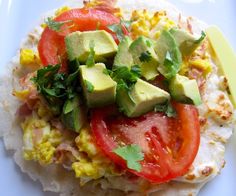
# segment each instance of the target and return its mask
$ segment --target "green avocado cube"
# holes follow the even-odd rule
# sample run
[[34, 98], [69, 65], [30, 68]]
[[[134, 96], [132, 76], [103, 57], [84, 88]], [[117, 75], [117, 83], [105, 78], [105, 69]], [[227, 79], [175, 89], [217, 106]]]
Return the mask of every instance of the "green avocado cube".
[[156, 42], [155, 45], [155, 51], [158, 57], [159, 57], [160, 65], [158, 66], [158, 70], [165, 78], [170, 79], [176, 75], [180, 69], [180, 67], [182, 63], [182, 56], [177, 44], [174, 38], [170, 32], [165, 30], [163, 30], [160, 36]]
[[174, 100], [175, 99], [177, 101], [188, 104], [200, 105], [202, 102], [198, 86], [196, 80], [193, 79], [191, 80], [188, 78], [184, 76], [177, 74], [175, 77], [170, 80], [169, 87], [170, 93]]
[[114, 56], [116, 54], [117, 50], [117, 45], [112, 36], [107, 32], [103, 30], [98, 30], [96, 31], [74, 32], [66, 36], [65, 40], [67, 53], [68, 55], [69, 60], [72, 61], [76, 59], [78, 59], [80, 62], [85, 63], [89, 55], [90, 51], [91, 43], [93, 42], [94, 44], [95, 56], [95, 61], [98, 62], [105, 62], [106, 58], [110, 58]]
[[119, 107], [123, 113], [129, 117], [137, 117], [142, 115], [154, 109], [154, 108], [157, 104], [161, 104], [164, 103], [170, 99], [170, 97], [169, 93], [143, 80], [140, 79], [139, 78], [133, 87], [130, 91], [128, 91], [124, 89], [119, 89], [117, 92], [117, 103]]
[[106, 69], [105, 64], [102, 63], [98, 63], [93, 66], [89, 67], [85, 65], [80, 66], [80, 78], [84, 95], [85, 97], [89, 108], [100, 107], [111, 104], [115, 102], [116, 94], [116, 89], [117, 83], [114, 81], [112, 79], [105, 71]]
[[191, 55], [202, 42], [202, 40], [205, 38], [203, 37], [199, 39], [196, 38], [192, 35], [186, 31], [180, 29], [174, 28], [170, 30], [170, 32], [173, 36], [174, 37], [177, 44], [183, 56], [187, 56]]
[[127, 35], [120, 43], [118, 46], [118, 50], [116, 55], [114, 59], [113, 69], [118, 67], [122, 67], [124, 66], [130, 68], [131, 68], [132, 65], [134, 65], [132, 54], [129, 51], [129, 46], [131, 45], [132, 41]]
[[83, 125], [87, 122], [86, 113], [87, 113], [86, 109], [83, 104], [80, 97], [76, 96], [74, 98], [70, 100], [70, 99], [66, 101], [63, 108], [63, 112], [61, 116], [62, 120], [64, 124], [67, 128], [79, 133]]
[[140, 36], [140, 37], [133, 41], [129, 48], [129, 52], [132, 54], [134, 62], [134, 64], [136, 64], [140, 65], [141, 69], [141, 75], [147, 80], [151, 80], [155, 78], [158, 74], [157, 68], [159, 63], [159, 59], [154, 50], [153, 41], [143, 36]]

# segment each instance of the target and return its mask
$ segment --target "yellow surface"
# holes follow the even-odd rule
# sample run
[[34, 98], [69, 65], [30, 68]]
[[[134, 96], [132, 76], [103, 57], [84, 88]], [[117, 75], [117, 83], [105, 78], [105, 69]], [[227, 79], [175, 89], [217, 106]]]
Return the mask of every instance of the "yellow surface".
[[226, 77], [227, 78], [229, 87], [230, 93], [229, 95], [234, 106], [236, 109], [236, 75], [235, 77], [236, 71], [236, 56], [232, 48], [229, 43], [218, 28], [214, 26], [210, 26], [206, 31], [206, 33], [210, 42], [216, 58], [216, 62], [223, 73]]

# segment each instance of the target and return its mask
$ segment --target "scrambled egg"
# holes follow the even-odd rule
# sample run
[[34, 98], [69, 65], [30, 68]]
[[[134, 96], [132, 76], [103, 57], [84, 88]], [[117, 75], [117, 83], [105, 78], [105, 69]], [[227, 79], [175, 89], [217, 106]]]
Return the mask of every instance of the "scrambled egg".
[[72, 168], [75, 172], [77, 178], [80, 178], [81, 186], [90, 180], [100, 178], [104, 176], [115, 176], [120, 175], [120, 173], [115, 167], [113, 163], [101, 153], [93, 141], [90, 131], [90, 129], [89, 125], [88, 125], [83, 128], [82, 129], [79, 136], [77, 137], [75, 141], [78, 148], [80, 152], [84, 154], [84, 156], [81, 156], [79, 161], [72, 164]]
[[156, 39], [160, 36], [161, 32], [161, 30], [166, 29], [166, 30], [171, 29], [171, 28], [176, 26], [177, 25], [173, 21], [168, 18], [165, 11], [162, 11], [151, 14], [146, 10], [140, 11], [135, 10], [135, 11], [132, 12], [131, 21], [133, 21], [131, 25], [131, 28], [132, 36], [135, 38], [141, 35]]
[[20, 52], [20, 64], [27, 67], [32, 66], [37, 66], [37, 68], [38, 68], [37, 64], [38, 65], [42, 64], [41, 63], [39, 55], [31, 49], [21, 49]]
[[52, 130], [50, 124], [44, 120], [39, 118], [35, 113], [31, 116], [26, 118], [24, 122], [21, 125], [21, 126], [23, 130], [23, 144], [24, 142], [23, 153], [24, 159], [38, 161], [41, 165], [45, 165], [49, 164], [53, 162], [53, 157], [56, 147], [61, 141], [61, 134], [55, 130]]

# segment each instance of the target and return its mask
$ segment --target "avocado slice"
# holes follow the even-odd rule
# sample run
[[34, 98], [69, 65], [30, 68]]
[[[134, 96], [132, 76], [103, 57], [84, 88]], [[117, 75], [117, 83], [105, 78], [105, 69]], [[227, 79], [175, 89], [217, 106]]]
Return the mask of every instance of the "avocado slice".
[[159, 58], [160, 64], [157, 69], [165, 78], [169, 79], [173, 77], [177, 74], [180, 69], [180, 65], [182, 64], [182, 56], [177, 44], [174, 38], [170, 32], [165, 30], [163, 30], [160, 36], [155, 45], [155, 51], [157, 55]]
[[105, 71], [106, 69], [105, 64], [102, 63], [98, 63], [93, 66], [89, 67], [85, 65], [80, 66], [80, 77], [83, 91], [89, 108], [99, 107], [111, 104], [115, 102], [116, 93], [116, 89], [117, 83], [114, 81], [112, 79]]
[[157, 67], [159, 63], [159, 61], [158, 57], [155, 52], [154, 49], [153, 41], [143, 36], [140, 36], [140, 37], [133, 41], [129, 48], [129, 51], [132, 55], [134, 62], [134, 64], [136, 64], [140, 65], [141, 69], [141, 75], [147, 80], [151, 80], [155, 78], [158, 74]]
[[125, 66], [129, 68], [134, 64], [132, 55], [129, 51], [129, 46], [130, 46], [132, 42], [131, 37], [130, 39], [127, 35], [120, 43], [118, 46], [118, 50], [116, 55], [114, 59], [113, 69], [114, 67], [114, 69], [118, 67]]
[[129, 91], [122, 89], [117, 90], [117, 100], [116, 100], [119, 107], [123, 113], [129, 117], [137, 117], [150, 111], [153, 110], [156, 105], [164, 103], [170, 99], [170, 97], [169, 93], [143, 80], [139, 79], [138, 79], [133, 88]]
[[196, 80], [191, 80], [188, 78], [184, 76], [177, 74], [175, 77], [170, 80], [169, 87], [170, 93], [174, 100], [175, 99], [177, 101], [188, 104], [200, 105], [202, 102], [198, 86]]
[[95, 61], [98, 62], [105, 62], [106, 58], [110, 58], [114, 56], [116, 54], [117, 50], [117, 45], [112, 36], [107, 32], [103, 30], [99, 30], [95, 31], [91, 31], [79, 32], [79, 31], [71, 33], [65, 37], [65, 40], [66, 48], [69, 60], [72, 61], [76, 59], [78, 59], [80, 62], [85, 63], [87, 59], [90, 52], [90, 46], [91, 42], [94, 42], [95, 57]]
[[62, 116], [61, 117], [62, 121], [67, 128], [76, 131], [74, 132], [79, 132], [80, 130], [87, 120], [86, 119], [86, 109], [83, 105], [81, 99], [77, 96], [76, 96], [71, 100], [67, 100], [64, 105], [63, 110]]
[[192, 35], [186, 31], [180, 29], [174, 28], [173, 27], [170, 31], [170, 32], [173, 36], [174, 37], [177, 44], [183, 56], [188, 56], [192, 54], [196, 49], [199, 45], [201, 45], [203, 38], [204, 40], [204, 34], [202, 35], [203, 37], [202, 37], [198, 39], [196, 38]]

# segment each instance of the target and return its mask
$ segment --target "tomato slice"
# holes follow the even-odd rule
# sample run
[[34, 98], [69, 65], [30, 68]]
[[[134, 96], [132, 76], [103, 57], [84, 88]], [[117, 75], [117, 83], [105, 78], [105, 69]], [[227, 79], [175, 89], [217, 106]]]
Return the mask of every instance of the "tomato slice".
[[[40, 58], [44, 66], [57, 64], [61, 62], [65, 62], [66, 58], [66, 53], [65, 46], [64, 37], [68, 34], [75, 31], [86, 31], [99, 29], [101, 30], [105, 30], [113, 35], [114, 39], [118, 42], [117, 38], [114, 32], [113, 32], [106, 26], [113, 24], [118, 24], [121, 20], [110, 13], [104, 11], [93, 9], [88, 9], [82, 8], [80, 9], [72, 9], [68, 11], [63, 13], [54, 19], [56, 22], [63, 21], [67, 21], [62, 27], [60, 32], [54, 31], [46, 27], [42, 34], [38, 44], [38, 49]], [[124, 26], [123, 31], [127, 36], [128, 32]]]
[[[115, 107], [96, 109], [92, 111], [91, 128], [97, 144], [106, 155], [117, 164], [131, 172], [152, 182], [158, 183], [162, 183], [183, 175], [187, 172], [193, 161], [198, 151], [200, 140], [200, 128], [197, 109], [194, 106], [177, 103], [172, 104], [177, 112], [177, 118], [170, 118], [161, 113], [150, 112], [138, 118], [131, 119], [123, 116], [116, 111]], [[144, 155], [144, 160], [141, 161], [142, 169], [140, 172], [135, 171], [127, 168], [126, 161], [114, 153], [113, 150], [120, 146], [127, 145], [130, 144], [135, 144], [140, 146]]]

